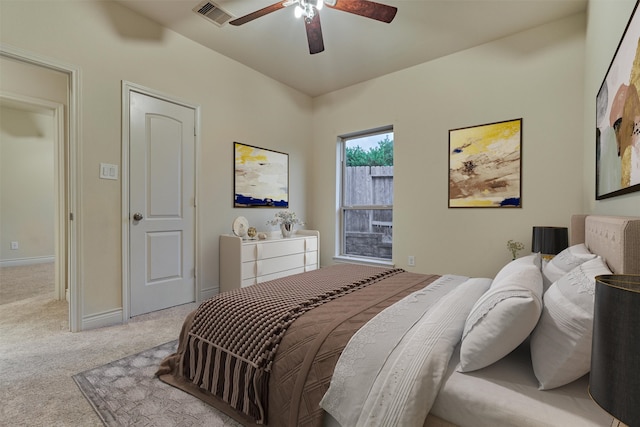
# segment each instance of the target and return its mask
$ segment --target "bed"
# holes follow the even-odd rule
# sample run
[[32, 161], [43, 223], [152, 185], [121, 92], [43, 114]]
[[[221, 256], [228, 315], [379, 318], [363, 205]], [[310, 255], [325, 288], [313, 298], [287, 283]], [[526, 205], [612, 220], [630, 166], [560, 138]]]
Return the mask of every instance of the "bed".
[[[185, 319], [177, 352], [164, 360], [157, 373], [160, 379], [205, 401], [245, 425], [302, 426], [400, 425], [451, 426], [515, 425], [522, 426], [566, 425], [609, 426], [612, 419], [587, 396], [588, 370], [585, 349], [590, 343], [589, 317], [582, 312], [592, 297], [583, 276], [612, 273], [640, 274], [640, 218], [576, 215], [571, 218], [571, 247], [544, 266], [536, 253], [507, 264], [493, 279], [419, 274], [401, 270], [354, 265], [337, 265], [226, 293], [206, 301]], [[575, 302], [582, 311], [563, 320], [563, 289], [578, 289]], [[566, 338], [561, 331], [548, 331], [558, 317], [583, 333]], [[560, 360], [564, 363], [560, 372], [552, 362]], [[557, 355], [569, 342], [571, 349]], [[516, 326], [501, 332], [505, 324]]]

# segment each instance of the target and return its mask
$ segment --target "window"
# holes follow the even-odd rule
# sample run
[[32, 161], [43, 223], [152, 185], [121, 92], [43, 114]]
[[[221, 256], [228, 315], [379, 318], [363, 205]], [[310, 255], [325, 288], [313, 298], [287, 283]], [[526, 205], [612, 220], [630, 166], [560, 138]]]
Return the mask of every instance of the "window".
[[393, 191], [393, 128], [386, 128], [345, 136], [339, 138], [340, 157], [339, 178], [340, 185], [339, 208], [339, 256], [365, 258], [377, 261], [390, 261], [392, 257]]

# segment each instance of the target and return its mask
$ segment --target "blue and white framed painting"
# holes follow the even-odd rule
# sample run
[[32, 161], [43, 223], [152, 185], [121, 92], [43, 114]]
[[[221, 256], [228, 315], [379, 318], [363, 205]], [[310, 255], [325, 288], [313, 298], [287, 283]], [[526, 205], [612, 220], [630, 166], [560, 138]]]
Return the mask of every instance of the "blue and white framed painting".
[[240, 143], [234, 141], [234, 207], [263, 207], [288, 208], [289, 204], [288, 193], [288, 154]]

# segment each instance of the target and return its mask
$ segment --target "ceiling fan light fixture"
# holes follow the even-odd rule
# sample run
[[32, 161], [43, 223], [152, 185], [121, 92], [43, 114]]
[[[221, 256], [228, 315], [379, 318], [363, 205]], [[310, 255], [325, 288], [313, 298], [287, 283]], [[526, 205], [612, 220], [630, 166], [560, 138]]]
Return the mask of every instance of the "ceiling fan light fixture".
[[[294, 10], [294, 17], [299, 18], [304, 17], [307, 22], [310, 22], [314, 17], [316, 13], [319, 8], [315, 5], [319, 4], [323, 5], [323, 0], [297, 0], [297, 4]], [[320, 10], [322, 7], [320, 5]]]
[[316, 0], [314, 7], [315, 7], [317, 11], [319, 11], [323, 8], [324, 2], [323, 0]]

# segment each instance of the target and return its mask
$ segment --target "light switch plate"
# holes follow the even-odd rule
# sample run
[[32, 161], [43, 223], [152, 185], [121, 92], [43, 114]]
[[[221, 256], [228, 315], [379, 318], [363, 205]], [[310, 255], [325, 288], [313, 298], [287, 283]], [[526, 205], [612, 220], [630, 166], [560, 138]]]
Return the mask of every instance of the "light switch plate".
[[102, 179], [106, 179], [117, 180], [118, 178], [118, 165], [104, 163], [100, 163], [100, 178]]

